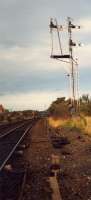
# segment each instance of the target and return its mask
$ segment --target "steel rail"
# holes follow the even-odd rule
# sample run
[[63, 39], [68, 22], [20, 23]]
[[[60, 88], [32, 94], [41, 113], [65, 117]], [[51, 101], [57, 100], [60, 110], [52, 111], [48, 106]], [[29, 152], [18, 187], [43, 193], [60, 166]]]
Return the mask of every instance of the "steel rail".
[[24, 122], [23, 124], [19, 125], [14, 128], [13, 128], [1, 135], [0, 134], [0, 139], [1, 139], [14, 131], [19, 128], [23, 126], [24, 126]]
[[[1, 139], [11, 133], [15, 130], [25, 125], [27, 123], [25, 122], [29, 122], [27, 121], [23, 121], [18, 123], [22, 123], [20, 125], [14, 124], [11, 125], [15, 126], [15, 125], [17, 126], [13, 128], [9, 128], [11, 129], [7, 131], [6, 130], [4, 134], [0, 135], [0, 139]], [[30, 122], [30, 119], [29, 121]], [[4, 127], [3, 126], [3, 128], [4, 128]], [[8, 127], [7, 128], [8, 130]]]
[[[18, 146], [23, 139], [24, 137], [32, 127], [34, 124], [34, 120], [31, 125], [30, 124], [26, 130], [25, 130], [23, 134], [21, 132], [22, 136], [19, 136], [19, 138], [18, 142], [14, 145], [12, 149], [6, 158], [5, 158], [0, 167], [0, 171], [1, 171], [7, 162], [15, 151]], [[17, 134], [17, 133], [18, 132], [14, 133]], [[20, 126], [20, 128], [21, 128], [21, 127]], [[6, 135], [6, 137], [7, 137], [7, 136]]]
[[21, 189], [18, 200], [23, 200], [23, 195], [26, 182], [27, 174], [27, 168], [26, 166], [25, 172], [23, 177], [22, 186], [21, 184]]

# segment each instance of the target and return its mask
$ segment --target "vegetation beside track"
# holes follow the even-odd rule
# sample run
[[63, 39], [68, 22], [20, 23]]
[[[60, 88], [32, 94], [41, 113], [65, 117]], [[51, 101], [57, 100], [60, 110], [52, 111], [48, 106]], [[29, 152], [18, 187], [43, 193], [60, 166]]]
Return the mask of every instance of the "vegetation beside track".
[[[71, 100], [69, 99], [66, 100], [65, 97], [59, 98], [51, 104], [48, 110], [49, 114], [49, 118], [48, 119], [49, 125], [56, 128], [57, 127], [63, 128], [62, 127], [69, 129], [73, 129], [81, 131], [90, 135], [91, 133], [91, 97], [90, 99], [89, 95], [82, 95], [82, 96], [79, 100], [80, 105], [79, 108], [79, 113], [78, 111], [76, 112], [73, 111], [71, 105]], [[77, 102], [75, 102], [75, 105], [77, 105]]]

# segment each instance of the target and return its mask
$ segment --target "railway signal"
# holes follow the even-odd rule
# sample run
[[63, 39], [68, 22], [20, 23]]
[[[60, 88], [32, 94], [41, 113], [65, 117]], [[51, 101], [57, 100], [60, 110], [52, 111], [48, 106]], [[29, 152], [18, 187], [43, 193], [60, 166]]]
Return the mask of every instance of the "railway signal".
[[[64, 26], [60, 25], [58, 25], [57, 20], [52, 18], [50, 20], [50, 29], [52, 44], [51, 56], [50, 57], [54, 59], [60, 60], [62, 62], [69, 63], [71, 65], [71, 69], [69, 74], [71, 89], [71, 102], [73, 107], [75, 107], [75, 103], [76, 97], [76, 95], [78, 99], [79, 90], [78, 89], [78, 75], [77, 77], [78, 71], [78, 66], [77, 59], [74, 59], [73, 52], [73, 48], [77, 46], [77, 44], [73, 41], [72, 37], [72, 33], [73, 29], [80, 29], [80, 26], [74, 25], [72, 22], [72, 20], [69, 16], [67, 19], [67, 27], [65, 28]], [[64, 53], [63, 51], [62, 44], [61, 34], [60, 33], [65, 29], [66, 29], [68, 33], [68, 53]], [[54, 54], [54, 45], [53, 32], [56, 31], [57, 31], [58, 40], [60, 52], [60, 54]], [[78, 45], [79, 46], [81, 46], [80, 42]]]

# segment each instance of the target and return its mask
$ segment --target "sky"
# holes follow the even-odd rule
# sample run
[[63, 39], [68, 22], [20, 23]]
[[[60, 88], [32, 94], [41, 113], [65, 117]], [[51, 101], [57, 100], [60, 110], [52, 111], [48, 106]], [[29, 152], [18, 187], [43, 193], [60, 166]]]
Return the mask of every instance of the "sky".
[[[77, 43], [81, 42], [83, 44], [82, 47], [78, 47], [73, 51], [78, 58], [79, 68], [79, 78], [80, 94], [91, 94], [91, 87], [90, 89], [91, 81], [91, 19], [91, 0], [55, 0], [25, 0], [0, 0], [0, 104], [2, 104], [7, 108], [11, 110], [15, 110], [34, 109], [43, 110], [47, 108], [51, 103], [54, 100], [58, 97], [64, 96], [68, 97], [70, 96], [68, 79], [67, 75], [69, 72], [69, 65], [57, 61], [50, 58], [51, 48], [51, 44], [49, 26], [49, 21], [51, 17], [57, 18], [59, 24], [67, 24], [67, 18], [68, 16], [72, 18], [74, 23], [81, 26], [81, 30], [76, 30], [73, 34], [73, 38]], [[66, 33], [62, 33], [62, 36]], [[63, 45], [64, 47], [65, 41]]]

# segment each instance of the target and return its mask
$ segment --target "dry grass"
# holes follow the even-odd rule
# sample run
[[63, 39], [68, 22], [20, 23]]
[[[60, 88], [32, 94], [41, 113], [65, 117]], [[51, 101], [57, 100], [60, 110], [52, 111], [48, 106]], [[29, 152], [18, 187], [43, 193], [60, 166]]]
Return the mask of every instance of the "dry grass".
[[48, 122], [49, 126], [53, 127], [54, 128], [63, 127], [72, 128], [70, 129], [75, 128], [83, 132], [84, 133], [89, 134], [87, 135], [91, 135], [91, 117], [86, 116], [86, 117], [82, 115], [80, 116], [79, 116], [67, 119], [57, 118], [52, 117], [52, 116], [48, 118]]
[[65, 124], [65, 127], [73, 129], [72, 128], [78, 129], [80, 131], [84, 131], [86, 125], [86, 121], [84, 117], [82, 116], [76, 116], [72, 117], [72, 118], [67, 120]]
[[86, 120], [83, 116], [76, 116], [74, 117], [65, 119], [61, 118], [56, 118], [50, 117], [48, 118], [48, 122], [49, 126], [54, 127], [52, 128], [63, 127], [72, 128], [70, 129], [75, 128], [80, 130], [84, 130], [86, 126], [87, 125]]
[[87, 125], [85, 127], [85, 132], [90, 135], [91, 135], [91, 117], [87, 117], [89, 116], [85, 117]]
[[60, 127], [64, 125], [66, 122], [67, 121], [60, 118], [49, 117], [48, 120], [49, 127], [50, 126], [54, 128]]

